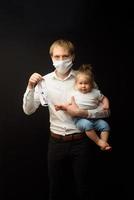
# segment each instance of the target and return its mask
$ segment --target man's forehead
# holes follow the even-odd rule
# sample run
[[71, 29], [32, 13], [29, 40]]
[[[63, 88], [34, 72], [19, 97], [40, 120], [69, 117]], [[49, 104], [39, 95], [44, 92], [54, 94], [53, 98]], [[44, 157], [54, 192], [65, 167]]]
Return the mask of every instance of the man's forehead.
[[67, 48], [60, 46], [59, 47], [58, 45], [54, 47], [53, 50], [53, 54], [62, 54], [60, 53], [65, 54], [69, 54], [69, 50]]

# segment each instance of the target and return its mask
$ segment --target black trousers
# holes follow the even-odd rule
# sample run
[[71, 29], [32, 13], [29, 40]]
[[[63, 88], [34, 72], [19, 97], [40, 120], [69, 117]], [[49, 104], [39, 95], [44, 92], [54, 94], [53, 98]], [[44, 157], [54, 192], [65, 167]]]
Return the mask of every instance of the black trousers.
[[50, 137], [48, 149], [48, 172], [50, 184], [50, 191], [49, 200], [60, 200], [60, 199], [64, 200], [69, 198], [74, 200], [73, 193], [75, 194], [76, 199], [85, 200], [89, 200], [90, 198], [90, 189], [89, 185], [90, 181], [89, 177], [90, 169], [90, 161], [91, 157], [90, 144], [89, 139], [86, 137], [79, 140], [73, 141], [60, 141], [56, 140], [51, 137]]

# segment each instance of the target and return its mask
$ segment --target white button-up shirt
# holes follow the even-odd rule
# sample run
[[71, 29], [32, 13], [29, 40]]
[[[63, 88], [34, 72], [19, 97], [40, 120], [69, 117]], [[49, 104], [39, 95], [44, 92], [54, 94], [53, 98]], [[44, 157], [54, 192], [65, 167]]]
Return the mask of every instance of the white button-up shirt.
[[[81, 132], [76, 127], [74, 123], [73, 118], [67, 113], [63, 111], [56, 111], [54, 105], [57, 104], [62, 103], [66, 103], [70, 96], [72, 90], [73, 90], [75, 82], [75, 71], [71, 70], [70, 74], [63, 80], [58, 78], [56, 75], [55, 71], [48, 74], [44, 76], [42, 81], [40, 81], [34, 89], [31, 89], [27, 88], [23, 98], [23, 109], [26, 114], [29, 115], [35, 112], [40, 105], [44, 106], [48, 105], [48, 107], [50, 115], [50, 130], [55, 133], [58, 134], [62, 135], [66, 135]], [[90, 115], [90, 117], [97, 117], [96, 111], [93, 111], [93, 114]]]

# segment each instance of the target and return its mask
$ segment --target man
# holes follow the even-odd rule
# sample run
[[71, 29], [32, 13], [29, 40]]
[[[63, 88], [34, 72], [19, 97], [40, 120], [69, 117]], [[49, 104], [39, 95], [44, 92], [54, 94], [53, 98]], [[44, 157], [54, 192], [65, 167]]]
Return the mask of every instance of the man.
[[[44, 105], [48, 104], [49, 111], [50, 115], [50, 136], [48, 150], [48, 172], [50, 184], [50, 193], [49, 200], [65, 199], [66, 194], [62, 192], [63, 181], [64, 175], [68, 169], [66, 165], [66, 159], [72, 166], [74, 180], [76, 189], [77, 199], [81, 199], [84, 200], [88, 199], [88, 193], [89, 187], [87, 183], [87, 173], [89, 170], [88, 166], [91, 152], [90, 154], [89, 147], [90, 147], [89, 140], [86, 136], [77, 129], [72, 118], [72, 117], [77, 116], [90, 118], [99, 117], [106, 117], [108, 114], [108, 110], [104, 110], [100, 107], [92, 112], [80, 109], [76, 104], [74, 99], [72, 96], [72, 102], [67, 106], [66, 112], [62, 111], [55, 111], [55, 105], [60, 102], [61, 103], [65, 103], [68, 96], [74, 85], [75, 77], [75, 72], [72, 68], [73, 63], [75, 56], [74, 50], [74, 46], [71, 41], [61, 39], [55, 41], [50, 47], [50, 51], [49, 51], [55, 70], [47, 75], [43, 76], [37, 73], [33, 73], [29, 79], [28, 84], [23, 100], [23, 110], [28, 116], [36, 111], [40, 104]], [[67, 193], [69, 192], [69, 185], [66, 189]]]

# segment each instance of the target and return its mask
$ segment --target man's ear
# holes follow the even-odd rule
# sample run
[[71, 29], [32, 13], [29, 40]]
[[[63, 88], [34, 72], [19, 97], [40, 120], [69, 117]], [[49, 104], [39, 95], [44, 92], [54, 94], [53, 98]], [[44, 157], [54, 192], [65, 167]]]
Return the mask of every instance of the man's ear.
[[75, 55], [72, 56], [72, 61], [76, 60], [75, 59]]

